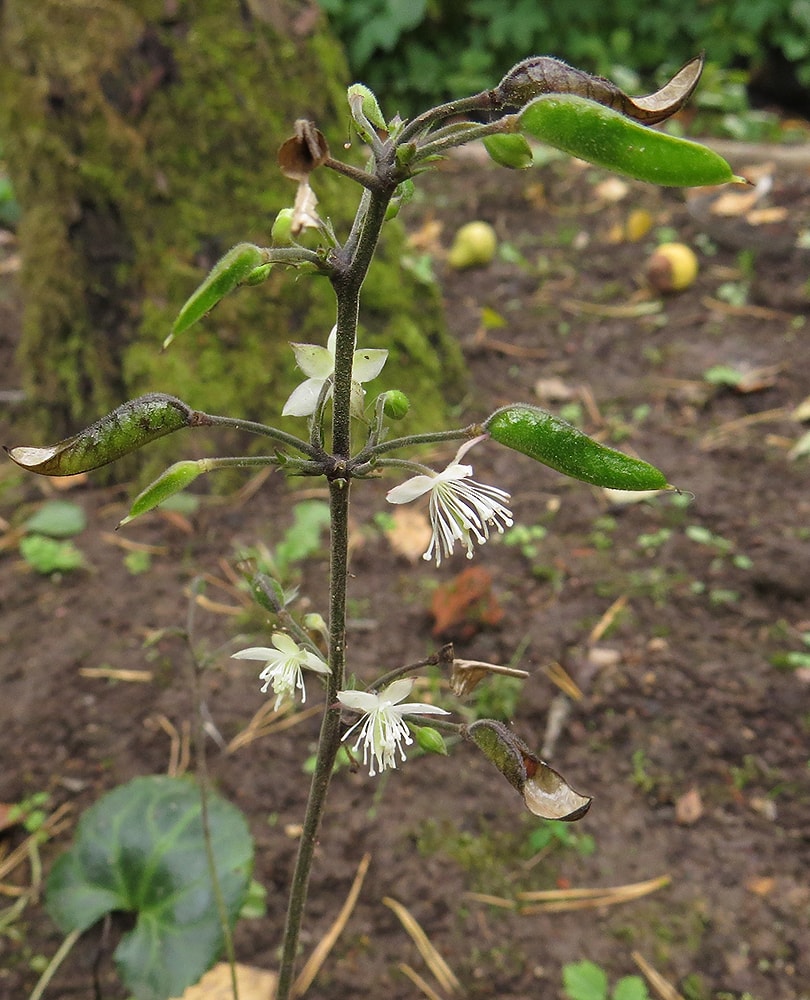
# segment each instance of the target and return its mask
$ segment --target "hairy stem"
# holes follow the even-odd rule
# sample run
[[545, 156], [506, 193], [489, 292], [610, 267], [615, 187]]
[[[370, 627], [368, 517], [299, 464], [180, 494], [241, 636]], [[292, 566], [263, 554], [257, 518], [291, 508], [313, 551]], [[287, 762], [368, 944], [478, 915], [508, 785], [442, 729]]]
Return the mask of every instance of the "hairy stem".
[[322, 722], [317, 755], [290, 893], [276, 999], [287, 1000], [291, 996], [295, 963], [317, 836], [340, 739], [340, 712], [336, 705], [337, 692], [345, 686], [345, 664], [346, 598], [348, 571], [348, 527], [351, 475], [348, 470], [351, 457], [351, 396], [353, 359], [355, 347], [360, 291], [375, 251], [388, 204], [396, 185], [393, 180], [380, 181], [380, 189], [363, 201], [364, 216], [359, 227], [356, 245], [335, 255], [337, 261], [332, 279], [337, 301], [337, 315], [332, 434], [333, 466], [329, 474], [331, 533], [330, 560], [329, 675], [327, 681], [326, 706]]
[[337, 478], [330, 483], [330, 504], [332, 527], [330, 566], [330, 641], [329, 660], [331, 671], [327, 678], [326, 707], [322, 722], [316, 760], [290, 893], [276, 1000], [288, 1000], [292, 989], [295, 962], [317, 835], [325, 804], [334, 763], [340, 741], [340, 711], [335, 705], [337, 693], [343, 685], [345, 673], [345, 627], [346, 587], [348, 564], [348, 537], [349, 481]]

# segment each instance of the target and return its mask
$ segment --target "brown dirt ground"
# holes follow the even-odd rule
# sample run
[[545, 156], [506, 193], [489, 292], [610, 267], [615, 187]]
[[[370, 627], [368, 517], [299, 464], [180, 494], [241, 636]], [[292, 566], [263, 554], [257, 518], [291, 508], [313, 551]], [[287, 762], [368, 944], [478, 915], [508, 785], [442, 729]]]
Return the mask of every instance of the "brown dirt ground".
[[[808, 670], [778, 669], [773, 663], [786, 652], [805, 652], [810, 623], [810, 498], [806, 463], [787, 454], [804, 429], [790, 414], [810, 393], [810, 343], [806, 328], [808, 252], [788, 249], [743, 222], [687, 212], [681, 193], [630, 185], [624, 197], [598, 186], [604, 175], [557, 164], [519, 175], [455, 162], [410, 209], [408, 226], [446, 249], [457, 223], [479, 217], [493, 222], [508, 251], [487, 269], [452, 274], [436, 256], [449, 318], [468, 356], [472, 387], [458, 423], [484, 416], [507, 401], [538, 401], [537, 382], [556, 378], [580, 405], [585, 427], [657, 464], [695, 500], [686, 506], [671, 497], [619, 507], [602, 493], [491, 445], [472, 453], [477, 477], [511, 490], [517, 524], [548, 529], [533, 553], [498, 537], [476, 554], [504, 614], [497, 628], [458, 630], [457, 655], [523, 666], [530, 673], [511, 716], [516, 731], [538, 750], [545, 742], [549, 708], [560, 695], [546, 669], [561, 663], [584, 689], [547, 758], [578, 788], [595, 796], [590, 812], [570, 833], [594, 838], [595, 851], [584, 856], [576, 841], [533, 857], [529, 836], [540, 825], [486, 761], [467, 744], [454, 747], [449, 759], [422, 756], [381, 780], [342, 770], [334, 781], [313, 875], [303, 947], [309, 953], [338, 912], [364, 851], [373, 859], [360, 901], [308, 996], [411, 998], [421, 994], [397, 968], [402, 961], [431, 976], [384, 897], [394, 897], [409, 908], [462, 983], [459, 995], [471, 998], [561, 998], [561, 966], [589, 957], [615, 978], [638, 971], [631, 954], [637, 951], [689, 1000], [810, 998], [810, 819]], [[181, 733], [193, 714], [184, 643], [159, 631], [185, 625], [190, 579], [203, 573], [211, 605], [197, 610], [196, 644], [214, 655], [204, 684], [211, 720], [227, 740], [242, 730], [263, 702], [252, 665], [226, 656], [250, 636], [262, 642], [261, 619], [223, 613], [241, 603], [232, 582], [236, 545], [275, 544], [289, 525], [294, 496], [278, 476], [226, 500], [207, 497], [191, 516], [155, 514], [113, 536], [135, 486], [85, 483], [67, 494], [87, 511], [88, 527], [76, 540], [90, 568], [51, 579], [34, 574], [19, 558], [13, 531], [54, 488], [5, 464], [0, 471], [0, 505], [8, 545], [0, 554], [0, 803], [48, 790], [52, 809], [69, 802], [73, 818], [109, 788], [136, 775], [166, 772], [171, 742], [162, 719]], [[256, 877], [267, 889], [267, 918], [240, 923], [236, 938], [239, 960], [272, 969], [276, 964], [288, 882], [308, 783], [301, 764], [312, 752], [319, 720], [304, 716], [299, 724], [226, 755], [209, 742], [210, 765], [219, 789], [246, 813], [257, 842]], [[469, 565], [458, 556], [440, 568], [396, 557], [373, 517], [385, 508], [381, 483], [356, 488], [350, 665], [364, 679], [435, 650], [429, 610], [433, 590]], [[61, 937], [40, 905], [31, 904], [0, 936], [0, 998], [26, 997], [37, 977], [30, 963], [55, 952]], [[671, 884], [637, 901], [561, 912], [518, 913], [469, 897], [471, 890], [509, 898], [526, 889], [616, 886], [667, 874]], [[645, 314], [644, 263], [662, 226], [698, 249], [701, 268], [696, 285]], [[118, 931], [90, 931], [58, 972], [47, 996], [89, 998], [99, 947], [104, 997], [122, 996], [109, 959]], [[19, 322], [14, 289], [6, 280], [0, 299], [3, 388], [19, 385], [11, 358]], [[748, 392], [708, 385], [702, 373], [718, 363], [761, 372]], [[318, 557], [297, 568], [310, 607], [325, 608], [325, 561]], [[639, 242], [616, 241], [616, 229], [640, 206], [651, 213], [655, 228]], [[151, 683], [135, 683], [82, 675], [83, 667], [151, 670]], [[810, 177], [777, 177], [793, 221]], [[133, 575], [125, 562], [128, 544], [153, 546], [150, 569]], [[41, 849], [44, 871], [70, 842], [72, 826]], [[17, 445], [20, 407], [8, 405], [1, 440]], [[15, 827], [0, 834], [0, 857], [24, 838]], [[30, 881], [27, 863], [3, 878], [5, 889]], [[608, 624], [603, 617], [619, 598], [625, 602]], [[594, 644], [588, 636], [600, 621], [607, 627]]]

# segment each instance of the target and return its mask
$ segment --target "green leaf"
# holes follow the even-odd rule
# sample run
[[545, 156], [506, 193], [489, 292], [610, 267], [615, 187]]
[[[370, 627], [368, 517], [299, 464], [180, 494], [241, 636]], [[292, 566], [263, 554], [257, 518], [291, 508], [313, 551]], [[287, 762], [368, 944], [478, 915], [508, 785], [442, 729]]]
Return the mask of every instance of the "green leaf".
[[6, 450], [10, 458], [23, 468], [43, 475], [54, 476], [67, 476], [91, 470], [110, 463], [156, 439], [194, 423], [196, 413], [180, 400], [167, 394], [151, 393], [126, 402], [81, 432], [50, 447], [19, 447]]
[[242, 283], [248, 281], [255, 270], [268, 262], [266, 251], [252, 244], [242, 242], [229, 250], [214, 266], [205, 280], [185, 303], [173, 325], [171, 332], [163, 344], [164, 349], [169, 346], [174, 337], [182, 333], [205, 315], [224, 297]]
[[[74, 846], [57, 860], [47, 881], [46, 906], [62, 932], [84, 931], [110, 911], [126, 911], [136, 914], [136, 927], [122, 938], [114, 956], [124, 985], [141, 1000], [162, 1000], [180, 995], [214, 963], [222, 947], [222, 933], [203, 841], [199, 792], [192, 779], [153, 776], [137, 778], [105, 795], [80, 818]], [[243, 816], [230, 804], [216, 795], [209, 800], [209, 818], [215, 864], [229, 921], [233, 924], [247, 893], [252, 867], [252, 842]]]
[[613, 991], [613, 1000], [649, 1000], [649, 995], [646, 984], [642, 978], [638, 976], [627, 976], [618, 980]]
[[28, 565], [37, 572], [46, 575], [59, 572], [67, 572], [84, 567], [85, 561], [82, 552], [76, 547], [72, 541], [61, 541], [38, 534], [30, 534], [20, 540], [19, 549], [22, 556]]
[[606, 1000], [608, 988], [607, 976], [602, 968], [589, 960], [584, 960], [577, 963], [569, 963], [563, 967], [563, 980], [565, 991], [570, 1000]]
[[714, 185], [739, 180], [724, 159], [707, 147], [662, 133], [632, 121], [619, 112], [590, 100], [570, 94], [543, 96], [529, 104], [520, 115], [520, 129], [541, 141], [593, 164], [645, 181], [661, 185], [686, 186]]
[[69, 538], [82, 532], [86, 526], [86, 518], [83, 510], [79, 505], [69, 501], [55, 500], [46, 503], [35, 512], [25, 523], [26, 529], [30, 532], [48, 536], [52, 538]]

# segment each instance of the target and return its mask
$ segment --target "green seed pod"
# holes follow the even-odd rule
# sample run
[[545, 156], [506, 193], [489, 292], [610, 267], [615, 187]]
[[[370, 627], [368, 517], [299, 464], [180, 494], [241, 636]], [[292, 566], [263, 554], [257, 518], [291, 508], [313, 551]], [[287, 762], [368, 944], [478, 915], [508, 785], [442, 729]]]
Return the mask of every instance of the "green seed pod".
[[573, 425], [543, 409], [527, 404], [515, 404], [496, 410], [483, 425], [493, 440], [524, 454], [570, 477], [599, 486], [619, 490], [652, 491], [672, 488], [661, 471], [650, 464], [598, 443]]
[[128, 515], [119, 522], [118, 527], [122, 527], [141, 515], [153, 509], [170, 497], [184, 489], [201, 474], [206, 471], [206, 459], [195, 461], [181, 461], [174, 464], [167, 469], [151, 484], [136, 497], [132, 504]]
[[267, 262], [267, 252], [257, 246], [247, 243], [241, 243], [229, 250], [214, 266], [205, 280], [185, 303], [173, 325], [171, 332], [163, 344], [164, 349], [170, 344], [174, 337], [185, 331], [213, 308], [222, 298], [248, 279], [252, 272]]
[[271, 239], [274, 245], [289, 245], [292, 241], [292, 224], [294, 216], [294, 209], [288, 207], [280, 210], [277, 215], [271, 230]]
[[533, 164], [533, 154], [528, 142], [522, 134], [498, 134], [485, 137], [483, 143], [491, 159], [499, 165], [512, 169], [525, 169]]
[[399, 390], [389, 390], [384, 395], [383, 411], [386, 416], [393, 420], [399, 420], [403, 419], [409, 410], [410, 404], [406, 395]]
[[81, 432], [50, 447], [44, 448], [19, 447], [6, 450], [13, 461], [27, 470], [50, 476], [66, 476], [88, 471], [110, 463], [158, 438], [195, 423], [197, 413], [176, 397], [158, 393], [151, 393], [126, 402]]
[[448, 753], [445, 741], [440, 733], [434, 728], [426, 726], [422, 726], [410, 725], [409, 727], [414, 734], [417, 745], [423, 750], [427, 752], [446, 756]]
[[529, 104], [520, 115], [520, 129], [535, 138], [593, 164], [645, 181], [660, 185], [685, 186], [713, 185], [739, 180], [724, 159], [706, 147], [656, 131], [632, 121], [619, 112], [588, 99], [569, 94], [543, 96]]

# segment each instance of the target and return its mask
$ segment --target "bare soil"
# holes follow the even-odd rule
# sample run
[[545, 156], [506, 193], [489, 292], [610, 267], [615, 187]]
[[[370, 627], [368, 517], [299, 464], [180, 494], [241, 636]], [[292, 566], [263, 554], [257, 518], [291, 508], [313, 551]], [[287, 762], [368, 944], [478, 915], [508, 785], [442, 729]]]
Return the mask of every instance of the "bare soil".
[[[810, 998], [810, 669], [785, 667], [787, 653], [807, 653], [810, 628], [810, 500], [807, 459], [789, 457], [804, 428], [791, 414], [810, 394], [810, 340], [806, 329], [808, 253], [738, 215], [713, 216], [707, 202], [687, 210], [682, 194], [630, 184], [623, 196], [597, 172], [557, 164], [519, 175], [455, 160], [408, 211], [419, 253], [433, 251], [450, 322], [468, 357], [472, 383], [459, 426], [513, 400], [578, 412], [585, 429], [658, 465], [687, 494], [627, 505], [490, 444], [471, 453], [477, 478], [511, 491], [517, 525], [536, 530], [492, 539], [472, 563], [488, 573], [501, 621], [482, 628], [474, 615], [435, 637], [430, 607], [436, 587], [469, 567], [461, 555], [436, 568], [395, 554], [377, 514], [385, 511], [383, 482], [357, 484], [350, 639], [351, 668], [367, 682], [380, 670], [420, 659], [450, 637], [459, 657], [520, 665], [531, 674], [505, 720], [594, 802], [587, 816], [538, 855], [531, 839], [541, 824], [473, 746], [456, 744], [449, 758], [417, 756], [381, 780], [342, 769], [335, 779], [314, 867], [303, 948], [307, 955], [333, 922], [365, 851], [372, 859], [358, 904], [308, 995], [314, 999], [422, 995], [398, 967], [404, 962], [435, 982], [385, 897], [406, 905], [460, 980], [459, 996], [477, 998], [562, 998], [561, 966], [587, 957], [605, 967], [611, 980], [637, 972], [636, 952], [689, 1000]], [[35, 574], [18, 555], [16, 528], [55, 488], [6, 464], [0, 473], [0, 514], [6, 521], [0, 564], [0, 803], [50, 792], [50, 810], [69, 803], [71, 823], [40, 850], [44, 872], [69, 844], [76, 816], [104, 792], [136, 775], [166, 772], [174, 733], [183, 738], [193, 714], [188, 651], [172, 630], [186, 627], [191, 579], [204, 576], [206, 604], [196, 609], [194, 642], [211, 660], [203, 682], [210, 721], [226, 742], [243, 731], [264, 700], [252, 664], [227, 658], [236, 647], [268, 640], [261, 615], [246, 612], [237, 580], [238, 546], [276, 545], [289, 526], [303, 486], [274, 476], [228, 497], [204, 497], [196, 513], [156, 513], [113, 535], [137, 484], [102, 487], [91, 477], [65, 494], [84, 508], [89, 525], [77, 539], [88, 568], [51, 577]], [[226, 754], [209, 741], [209, 765], [218, 789], [245, 812], [256, 840], [256, 877], [267, 889], [267, 916], [240, 923], [235, 940], [240, 961], [274, 969], [308, 779], [302, 768], [318, 734], [318, 715], [302, 715], [297, 724]], [[31, 965], [55, 952], [61, 937], [41, 904], [30, 904], [0, 935], [0, 998], [25, 998], [38, 977]], [[91, 998], [95, 965], [106, 997], [123, 996], [110, 957], [122, 927], [87, 933], [58, 973], [46, 996]], [[670, 884], [636, 900], [547, 913], [502, 908], [470, 892], [514, 901], [522, 890], [615, 887], [666, 875]], [[700, 276], [686, 292], [652, 296], [643, 280], [644, 264], [663, 228], [698, 251]], [[487, 268], [452, 273], [441, 257], [457, 225], [477, 217], [494, 223], [503, 253]], [[20, 318], [13, 282], [6, 277], [0, 300], [3, 389], [19, 387], [12, 357]], [[771, 205], [788, 204], [787, 224], [801, 230], [810, 177], [797, 171], [777, 178]], [[304, 595], [296, 605], [326, 612], [324, 554], [291, 569]], [[548, 730], [549, 708], [564, 704], [549, 671], [558, 663], [582, 689], [557, 735]], [[654, 228], [637, 242], [620, 235], [634, 209], [649, 211]], [[747, 376], [739, 388], [709, 383], [704, 373], [721, 364]], [[1, 440], [17, 445], [20, 407], [6, 406]], [[150, 672], [141, 682], [85, 673], [99, 667]], [[1, 880], [4, 894], [31, 882], [23, 862]], [[0, 833], [0, 858], [25, 838], [19, 826]], [[441, 692], [453, 709], [493, 706], [476, 693], [463, 707]], [[454, 454], [449, 447], [430, 456], [439, 468]], [[135, 574], [132, 549], [150, 556]], [[310, 683], [307, 709], [318, 705], [317, 685]]]

